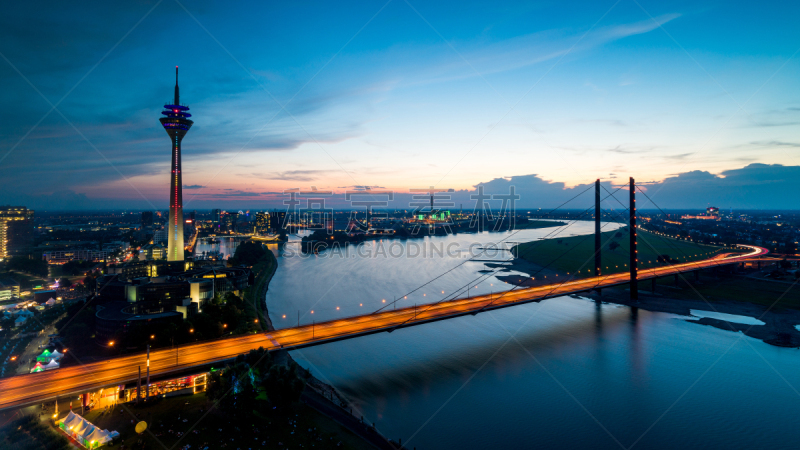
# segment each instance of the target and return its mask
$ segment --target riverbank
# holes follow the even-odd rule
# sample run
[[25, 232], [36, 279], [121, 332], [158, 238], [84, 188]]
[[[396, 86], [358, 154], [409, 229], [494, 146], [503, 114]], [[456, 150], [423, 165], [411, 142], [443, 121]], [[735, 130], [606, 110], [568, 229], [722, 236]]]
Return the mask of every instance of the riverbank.
[[[738, 300], [717, 298], [689, 299], [675, 294], [678, 290], [659, 286], [655, 293], [639, 290], [639, 301], [631, 302], [629, 290], [616, 288], [604, 289], [601, 294], [593, 292], [580, 296], [592, 298], [597, 301], [635, 307], [654, 312], [662, 312], [687, 316], [687, 322], [710, 326], [727, 331], [739, 332], [774, 346], [800, 348], [800, 332], [796, 327], [800, 322], [800, 310], [752, 303], [747, 301], [745, 294]], [[754, 325], [708, 317], [699, 318], [692, 315], [692, 310], [726, 314], [755, 319], [764, 323]]]
[[[301, 396], [302, 401], [318, 413], [334, 421], [373, 447], [381, 449], [394, 450], [398, 448], [375, 429], [353, 415], [353, 408], [345, 398], [332, 386], [318, 379], [309, 371], [301, 367], [303, 376], [306, 380], [306, 388]], [[278, 265], [277, 258], [270, 250], [265, 257], [266, 261], [260, 262], [253, 268], [258, 274], [252, 291], [254, 304], [260, 316], [259, 324], [268, 331], [274, 331], [275, 328], [270, 318], [266, 299], [269, 283], [277, 270]], [[280, 350], [275, 357], [275, 361], [287, 364], [294, 362], [288, 351]]]

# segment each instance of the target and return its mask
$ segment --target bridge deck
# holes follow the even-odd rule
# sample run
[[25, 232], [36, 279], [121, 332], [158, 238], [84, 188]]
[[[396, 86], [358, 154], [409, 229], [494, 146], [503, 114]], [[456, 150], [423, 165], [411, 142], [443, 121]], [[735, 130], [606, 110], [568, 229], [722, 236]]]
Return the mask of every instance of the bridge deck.
[[[422, 305], [367, 315], [328, 321], [310, 325], [183, 346], [178, 349], [164, 349], [151, 351], [151, 376], [160, 376], [226, 360], [260, 347], [270, 350], [300, 348], [441, 320], [589, 290], [625, 284], [629, 282], [629, 273], [620, 273], [604, 276], [580, 279], [549, 285], [525, 288], [428, 305]], [[72, 394], [135, 381], [140, 366], [144, 374], [146, 359], [145, 354], [136, 354], [83, 365], [0, 379], [0, 410], [32, 404]], [[764, 248], [748, 246], [753, 251], [738, 255], [720, 255], [712, 259], [638, 271], [638, 279], [643, 280], [745, 261], [768, 253]]]

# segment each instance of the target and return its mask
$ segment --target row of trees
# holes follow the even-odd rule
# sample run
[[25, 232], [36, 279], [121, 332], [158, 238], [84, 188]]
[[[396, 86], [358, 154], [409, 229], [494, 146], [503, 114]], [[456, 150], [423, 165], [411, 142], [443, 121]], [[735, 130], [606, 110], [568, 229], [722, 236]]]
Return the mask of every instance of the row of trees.
[[23, 450], [65, 450], [74, 448], [66, 437], [49, 428], [40, 421], [36, 415], [26, 415], [15, 420], [6, 426], [0, 436], [0, 448], [6, 449]]
[[270, 355], [264, 348], [259, 349], [237, 357], [233, 365], [212, 373], [207, 389], [206, 394], [210, 400], [218, 402], [218, 408], [233, 420], [249, 420], [254, 411], [264, 415], [285, 415], [292, 403], [299, 400], [306, 382], [299, 376], [297, 364], [292, 361], [288, 366], [274, 364]]
[[6, 269], [11, 270], [28, 273], [42, 277], [47, 277], [49, 273], [48, 270], [48, 266], [47, 262], [41, 259], [32, 259], [25, 256], [13, 256], [6, 262]]

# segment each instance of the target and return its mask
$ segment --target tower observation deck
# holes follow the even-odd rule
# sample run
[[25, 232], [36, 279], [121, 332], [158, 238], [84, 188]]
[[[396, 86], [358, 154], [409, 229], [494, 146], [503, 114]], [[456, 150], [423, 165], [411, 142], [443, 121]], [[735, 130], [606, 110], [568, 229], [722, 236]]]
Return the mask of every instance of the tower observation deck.
[[176, 83], [174, 93], [174, 99], [171, 104], [165, 104], [160, 121], [165, 130], [170, 137], [172, 144], [172, 153], [169, 220], [168, 227], [168, 248], [167, 261], [184, 261], [184, 225], [182, 205], [181, 143], [183, 138], [193, 124], [193, 121], [188, 119], [192, 115], [188, 113], [189, 107], [180, 104], [178, 81], [178, 69], [176, 65]]

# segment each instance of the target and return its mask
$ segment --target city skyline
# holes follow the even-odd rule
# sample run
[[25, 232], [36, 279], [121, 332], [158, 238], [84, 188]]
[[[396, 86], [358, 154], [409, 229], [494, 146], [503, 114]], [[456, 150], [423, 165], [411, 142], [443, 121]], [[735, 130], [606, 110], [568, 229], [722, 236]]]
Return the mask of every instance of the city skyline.
[[[83, 12], [68, 26], [59, 19], [77, 13], [55, 9], [37, 19], [43, 26], [28, 32], [8, 22], [0, 76], [6, 84], [1, 163], [9, 172], [0, 203], [23, 204], [39, 209], [163, 208], [170, 174], [153, 117], [164, 95], [166, 67], [184, 66], [192, 108], [204, 117], [194, 128], [190, 151], [184, 154], [186, 207], [281, 207], [284, 189], [316, 187], [341, 193], [357, 186], [375, 186], [402, 193], [431, 186], [453, 190], [467, 198], [476, 185], [501, 187], [515, 182], [524, 207], [545, 207], [598, 178], [613, 183], [632, 175], [655, 192], [664, 207], [799, 208], [800, 200], [774, 193], [800, 189], [796, 131], [800, 116], [796, 77], [798, 36], [784, 7], [751, 11], [743, 6], [712, 3], [659, 5], [652, 3], [621, 2], [577, 8], [565, 6], [474, 6], [460, 8], [393, 2], [357, 5], [341, 11], [318, 5], [307, 15], [301, 6], [253, 6], [251, 19], [226, 20], [233, 14], [213, 5], [183, 9], [174, 3], [148, 3], [127, 7], [104, 5]], [[180, 57], [162, 44], [169, 32], [183, 36]], [[95, 15], [111, 16], [94, 29], [80, 25]], [[34, 17], [26, 5], [15, 5], [15, 17]]]

